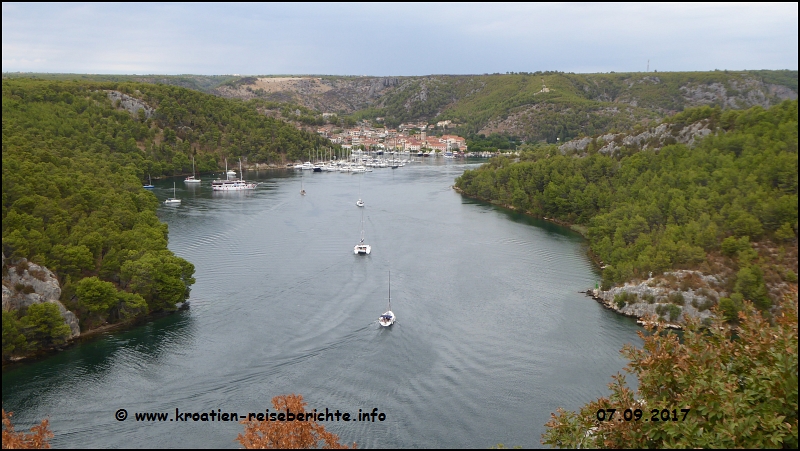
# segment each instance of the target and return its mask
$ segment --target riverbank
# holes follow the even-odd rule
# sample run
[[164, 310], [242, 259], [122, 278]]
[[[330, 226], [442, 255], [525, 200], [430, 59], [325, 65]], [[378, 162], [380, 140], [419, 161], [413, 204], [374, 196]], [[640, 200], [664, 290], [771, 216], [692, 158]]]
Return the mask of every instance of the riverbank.
[[651, 325], [660, 325], [665, 328], [677, 330], [683, 330], [682, 326], [678, 324], [655, 320], [649, 318], [645, 318], [635, 313], [628, 313], [617, 308], [614, 303], [607, 300], [600, 296], [601, 292], [598, 288], [591, 290], [587, 290], [586, 295], [591, 297], [603, 307], [609, 310], [612, 310], [621, 315], [637, 319], [637, 324], [644, 327]]
[[94, 340], [104, 334], [112, 332], [118, 332], [135, 328], [159, 318], [176, 313], [189, 308], [189, 301], [183, 303], [177, 310], [167, 312], [163, 311], [139, 317], [132, 318], [126, 321], [112, 324], [106, 324], [84, 331], [79, 335], [69, 339], [66, 342], [59, 345], [37, 350], [25, 355], [17, 356], [13, 356], [2, 362], [2, 371], [13, 368], [18, 364], [25, 364], [49, 357], [57, 353], [67, 350], [80, 343]]
[[[450, 187], [463, 196], [480, 201], [485, 202], [523, 214], [530, 217], [547, 221], [560, 226], [568, 228], [578, 233], [586, 239], [588, 240], [588, 227], [581, 225], [571, 223], [554, 218], [537, 215], [534, 214], [529, 211], [522, 211], [511, 205], [503, 204], [499, 202], [482, 198], [478, 196], [469, 195], [465, 193], [461, 189], [454, 185]], [[604, 262], [595, 254], [589, 248], [587, 252], [588, 256], [595, 264], [600, 271], [605, 268]]]
[[[721, 291], [722, 281], [716, 276], [704, 275], [698, 271], [681, 270], [651, 277], [642, 282], [631, 280], [618, 287], [612, 287], [608, 290], [589, 289], [585, 292], [605, 308], [627, 317], [636, 318], [639, 325], [644, 326], [657, 323], [666, 328], [680, 330], [690, 317], [705, 323], [714, 315], [709, 309], [728, 293]], [[545, 220], [580, 233], [584, 238], [588, 239], [588, 228], [557, 219], [535, 215], [527, 211], [521, 213], [531, 217]], [[451, 186], [455, 191], [466, 197], [478, 200], [519, 212], [517, 208], [497, 202], [466, 194], [456, 186]], [[604, 262], [588, 247], [587, 255], [600, 271], [606, 267]]]

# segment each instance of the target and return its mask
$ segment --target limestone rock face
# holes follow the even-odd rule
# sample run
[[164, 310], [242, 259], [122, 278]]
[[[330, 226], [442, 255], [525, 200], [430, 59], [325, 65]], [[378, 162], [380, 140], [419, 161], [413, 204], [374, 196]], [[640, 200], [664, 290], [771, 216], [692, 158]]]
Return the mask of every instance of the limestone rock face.
[[[34, 304], [48, 302], [56, 304], [65, 322], [71, 329], [70, 339], [80, 335], [79, 323], [75, 314], [67, 309], [59, 300], [61, 295], [61, 289], [57, 278], [48, 268], [22, 260], [13, 265], [7, 265], [7, 275], [3, 277], [2, 292], [2, 307], [4, 311], [15, 310], [28, 307]], [[3, 264], [6, 268], [6, 260], [3, 255]]]
[[149, 118], [155, 113], [155, 109], [144, 102], [136, 98], [117, 91], [108, 91], [107, 94], [112, 101], [120, 100], [120, 107], [128, 111], [135, 116], [138, 114], [138, 110], [144, 110], [145, 118]]
[[[600, 154], [612, 155], [623, 147], [636, 148], [641, 150], [658, 149], [668, 144], [679, 143], [692, 147], [698, 139], [714, 133], [709, 127], [708, 120], [702, 120], [679, 128], [672, 124], [663, 123], [649, 130], [644, 131], [638, 134], [605, 134], [595, 138]], [[562, 154], [575, 152], [584, 153], [593, 139], [588, 137], [582, 137], [568, 142], [558, 147]]]
[[[714, 315], [709, 309], [719, 298], [727, 294], [715, 289], [720, 283], [715, 276], [705, 275], [696, 271], [681, 270], [669, 273], [637, 283], [628, 283], [620, 287], [614, 287], [606, 291], [596, 290], [594, 296], [606, 307], [624, 315], [644, 319], [656, 317], [676, 325], [683, 325], [689, 317], [702, 321]], [[683, 300], [681, 304], [677, 304], [681, 311], [680, 316], [671, 322], [667, 314], [659, 314], [658, 310], [675, 304], [674, 299], [678, 293]], [[702, 287], [687, 288], [683, 289], [671, 287], [664, 283], [664, 277], [671, 277], [678, 281], [688, 278], [693, 278], [695, 284]], [[633, 302], [627, 302], [621, 306], [615, 302], [615, 298], [625, 292]]]

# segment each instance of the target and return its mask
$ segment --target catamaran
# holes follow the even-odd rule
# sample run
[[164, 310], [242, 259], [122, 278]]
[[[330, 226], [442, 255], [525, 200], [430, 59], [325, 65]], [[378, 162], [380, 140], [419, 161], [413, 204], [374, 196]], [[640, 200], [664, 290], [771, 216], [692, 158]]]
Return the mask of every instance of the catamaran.
[[361, 232], [361, 238], [359, 243], [354, 246], [354, 254], [359, 255], [369, 255], [371, 252], [371, 246], [364, 243], [365, 239], [364, 234], [364, 215], [362, 209]]

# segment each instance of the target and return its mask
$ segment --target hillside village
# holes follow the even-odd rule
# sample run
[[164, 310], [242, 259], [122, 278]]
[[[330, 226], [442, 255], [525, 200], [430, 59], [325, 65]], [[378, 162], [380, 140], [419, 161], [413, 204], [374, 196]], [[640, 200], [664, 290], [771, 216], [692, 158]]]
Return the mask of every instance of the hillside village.
[[468, 148], [464, 137], [449, 134], [435, 135], [437, 127], [445, 130], [451, 121], [442, 121], [433, 126], [423, 122], [402, 124], [396, 129], [391, 129], [384, 127], [373, 127], [369, 121], [363, 121], [354, 127], [343, 129], [331, 124], [318, 128], [317, 133], [346, 150], [361, 150], [383, 152], [383, 151], [416, 152], [422, 155], [433, 152], [438, 152], [448, 156], [462, 156], [466, 155]]

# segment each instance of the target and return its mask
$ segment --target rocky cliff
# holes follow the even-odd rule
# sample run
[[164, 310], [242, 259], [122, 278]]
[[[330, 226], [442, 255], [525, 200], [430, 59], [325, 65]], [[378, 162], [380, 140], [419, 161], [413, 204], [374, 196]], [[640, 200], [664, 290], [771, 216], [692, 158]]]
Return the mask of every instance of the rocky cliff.
[[66, 308], [59, 300], [61, 295], [61, 288], [57, 278], [49, 269], [30, 262], [24, 259], [14, 262], [8, 262], [3, 254], [2, 303], [3, 311], [26, 309], [33, 304], [42, 303], [52, 303], [57, 305], [62, 317], [71, 330], [70, 339], [80, 336], [80, 329], [77, 316]]
[[688, 125], [663, 123], [642, 132], [629, 134], [623, 133], [609, 133], [596, 137], [582, 137], [568, 142], [558, 147], [562, 154], [568, 154], [573, 153], [584, 154], [591, 144], [599, 153], [612, 155], [624, 147], [633, 148], [640, 150], [657, 149], [666, 145], [678, 143], [693, 146], [696, 140], [714, 133], [710, 121], [706, 119]]

